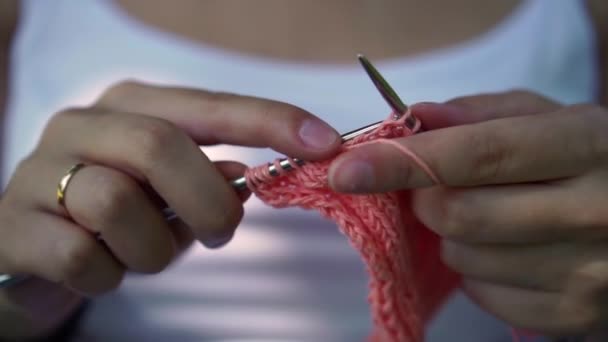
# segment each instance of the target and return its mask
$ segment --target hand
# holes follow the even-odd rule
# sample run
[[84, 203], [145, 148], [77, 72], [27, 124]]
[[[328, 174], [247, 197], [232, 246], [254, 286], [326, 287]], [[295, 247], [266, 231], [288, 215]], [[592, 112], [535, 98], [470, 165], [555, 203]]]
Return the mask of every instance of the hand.
[[[194, 237], [211, 247], [221, 245], [230, 239], [242, 216], [242, 199], [225, 179], [241, 175], [246, 166], [236, 162], [212, 162], [199, 150], [199, 145], [220, 143], [273, 148], [282, 153], [307, 160], [326, 158], [339, 148], [340, 140], [337, 132], [307, 112], [286, 104], [254, 98], [189, 89], [165, 88], [129, 82], [112, 87], [92, 107], [66, 110], [52, 118], [34, 152], [22, 162], [13, 176], [0, 204], [0, 272], [31, 274], [63, 284], [84, 294], [97, 294], [117, 287], [126, 271], [150, 273], [161, 271]], [[55, 195], [57, 183], [69, 167], [82, 161], [88, 165], [74, 175], [67, 190], [65, 210], [58, 205]], [[166, 203], [175, 211], [182, 221], [172, 227], [165, 221], [159, 209]], [[105, 243], [97, 242], [96, 235]]]
[[421, 104], [413, 107], [413, 113], [421, 118], [428, 131], [397, 141], [426, 161], [443, 183], [436, 187], [427, 175], [393, 146], [380, 144], [366, 145], [339, 156], [330, 167], [330, 184], [339, 191], [360, 192], [380, 192], [413, 188], [413, 210], [423, 223], [442, 237], [442, 257], [446, 264], [463, 276], [465, 290], [482, 307], [517, 327], [556, 335], [586, 332], [608, 322], [608, 110], [594, 105], [563, 106], [533, 93], [511, 92], [502, 94], [474, 96], [456, 99], [445, 104]]

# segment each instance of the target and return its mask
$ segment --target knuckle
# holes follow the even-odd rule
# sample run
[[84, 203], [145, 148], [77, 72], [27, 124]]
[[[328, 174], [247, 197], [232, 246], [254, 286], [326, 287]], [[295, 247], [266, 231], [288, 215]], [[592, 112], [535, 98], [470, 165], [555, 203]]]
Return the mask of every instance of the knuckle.
[[141, 252], [136, 256], [132, 256], [126, 263], [131, 270], [146, 274], [156, 274], [166, 269], [170, 265], [177, 253], [177, 248], [174, 239], [167, 239], [162, 241], [156, 241], [139, 246]]
[[38, 168], [39, 167], [38, 162], [39, 157], [40, 157], [37, 150], [33, 150], [32, 152], [19, 161], [16, 167], [15, 172], [30, 172]]
[[169, 266], [172, 261], [174, 257], [174, 253], [173, 249], [166, 249], [171, 252], [165, 252], [156, 250], [154, 255], [146, 265], [142, 265], [140, 271], [143, 273], [152, 274], [156, 274], [164, 270]]
[[586, 203], [585, 207], [577, 210], [575, 215], [568, 215], [569, 213], [564, 213], [569, 216], [565, 220], [573, 222], [574, 228], [585, 230], [585, 237], [588, 238], [597, 234], [599, 238], [605, 238], [607, 233], [605, 228], [608, 227], [608, 214], [601, 202], [595, 202], [591, 201]]
[[77, 107], [69, 107], [71, 108], [66, 108], [52, 115], [46, 124], [42, 136], [42, 141], [46, 137], [56, 132], [61, 132], [64, 128], [68, 122], [70, 122], [74, 117], [83, 115], [88, 109]]
[[514, 88], [507, 91], [506, 92], [507, 95], [516, 96], [536, 96], [535, 94], [523, 88]]
[[121, 284], [123, 280], [125, 275], [125, 270], [120, 271], [112, 274], [105, 274], [104, 278], [100, 281], [98, 281], [96, 288], [88, 288], [85, 292], [90, 295], [95, 296], [104, 294], [112, 291], [117, 289]]
[[[506, 108], [516, 108], [521, 113], [534, 114], [548, 110], [552, 110], [557, 109], [558, 105], [556, 102], [547, 97], [524, 88], [516, 88], [501, 92], [493, 92], [472, 96], [459, 97], [447, 102], [465, 108], [485, 108], [490, 110], [495, 114], [503, 111], [495, 109], [497, 105], [502, 106], [506, 106]], [[528, 109], [517, 106], [517, 104], [527, 104]], [[503, 113], [506, 115], [509, 113]]]
[[455, 240], [461, 240], [467, 238], [470, 234], [472, 229], [480, 226], [480, 222], [476, 216], [475, 211], [470, 208], [465, 201], [459, 199], [460, 196], [453, 194], [441, 200], [440, 220], [439, 225], [436, 229], [440, 235], [448, 239]]
[[198, 107], [200, 108], [200, 112], [205, 113], [222, 114], [226, 107], [226, 103], [228, 103], [235, 100], [238, 96], [234, 94], [226, 92], [214, 91], [209, 91], [193, 90], [197, 96], [192, 97], [198, 100]]
[[229, 206], [225, 206], [216, 210], [211, 210], [209, 214], [205, 216], [205, 225], [207, 234], [210, 238], [223, 237], [233, 232], [236, 227], [242, 218], [243, 214], [243, 208], [240, 206], [235, 206], [231, 205]]
[[125, 276], [125, 270], [121, 270], [118, 272], [116, 272], [116, 274], [108, 279], [108, 283], [106, 287], [106, 291], [110, 291], [118, 288], [121, 284]]
[[137, 89], [142, 86], [142, 83], [137, 81], [133, 79], [124, 79], [110, 86], [106, 90], [101, 96], [97, 102], [99, 104], [112, 104], [119, 103], [129, 98], [133, 91]]
[[559, 303], [558, 312], [569, 324], [572, 331], [588, 331], [592, 328], [597, 326], [605, 317], [605, 310], [608, 292], [608, 262], [592, 262], [584, 265], [575, 270], [572, 277], [568, 281], [562, 301]]
[[298, 125], [303, 121], [310, 118], [310, 114], [298, 107], [293, 105], [274, 102], [270, 102], [267, 104], [268, 108], [265, 112], [268, 117], [266, 119], [273, 119], [274, 117], [281, 116], [285, 117], [298, 124]]
[[66, 120], [74, 116], [78, 116], [83, 114], [86, 110], [86, 108], [76, 107], [68, 107], [59, 111], [52, 115], [48, 122], [50, 126], [50, 124], [61, 123], [65, 120]]
[[[260, 142], [272, 144], [272, 141], [276, 134], [269, 134], [269, 131], [275, 129], [275, 125], [280, 122], [282, 123], [289, 122], [292, 114], [287, 111], [280, 111], [275, 104], [270, 102], [261, 105], [259, 113], [259, 123], [264, 123], [266, 124], [252, 125], [250, 134], [261, 137]], [[289, 123], [288, 126], [296, 126], [296, 124]]]
[[491, 136], [488, 134], [477, 132], [473, 132], [465, 138], [469, 140], [466, 144], [471, 151], [470, 155], [472, 159], [470, 169], [471, 175], [467, 178], [474, 184], [481, 184], [495, 181], [505, 172], [512, 155], [512, 151], [508, 148], [508, 144], [498, 135]]
[[28, 155], [17, 164], [13, 177], [16, 178], [22, 176], [26, 179], [33, 176], [40, 167], [39, 163], [37, 161], [38, 158], [37, 151], [34, 151]]
[[577, 288], [582, 290], [581, 293], [583, 293], [585, 298], [596, 299], [601, 298], [608, 294], [608, 261], [594, 261], [586, 264], [574, 271], [574, 276], [572, 282]]
[[509, 90], [502, 94], [503, 95], [511, 98], [522, 99], [539, 99], [543, 98], [543, 97], [526, 89], [522, 88], [515, 88]]
[[586, 332], [591, 330], [596, 327], [601, 320], [601, 311], [598, 303], [594, 303], [582, 300], [574, 296], [569, 296], [565, 295], [558, 307], [558, 314], [564, 322], [564, 330], [574, 333]]
[[576, 136], [576, 141], [582, 142], [583, 156], [586, 160], [596, 162], [600, 160], [604, 162], [608, 160], [608, 137], [605, 133], [608, 128], [608, 111], [600, 106], [589, 104], [583, 104], [570, 107], [572, 113], [583, 113], [579, 117], [579, 121], [582, 125], [582, 131], [587, 133]]
[[30, 207], [36, 199], [32, 195], [32, 190], [39, 190], [33, 188], [37, 186], [32, 183], [32, 179], [36, 179], [40, 177], [40, 172], [45, 169], [44, 160], [41, 159], [39, 150], [35, 150], [18, 163], [12, 176], [5, 192], [1, 197], [2, 197], [1, 201], [5, 204], [15, 205], [17, 207], [24, 205]]
[[201, 99], [202, 98], [207, 102], [215, 104], [220, 104], [231, 101], [239, 97], [238, 95], [232, 93], [221, 91], [203, 91], [197, 90], [197, 93], [202, 95]]
[[90, 237], [85, 235], [83, 235], [73, 239], [69, 244], [61, 244], [60, 277], [64, 280], [69, 282], [80, 277], [87, 272], [95, 257], [98, 246], [96, 241]]
[[[301, 126], [304, 121], [311, 118], [311, 115], [304, 110], [296, 106], [280, 102], [272, 101], [267, 101], [260, 104], [260, 109], [259, 114], [260, 118], [259, 122], [268, 123], [279, 123], [282, 125], [286, 123], [295, 131]], [[264, 124], [257, 127], [260, 133], [271, 128], [273, 126], [266, 124]]]
[[12, 208], [10, 204], [6, 204], [3, 197], [0, 213], [0, 234], [3, 238], [0, 244], [0, 273], [18, 273], [29, 269], [31, 265], [29, 265], [25, 258], [10, 250], [10, 246], [14, 246], [18, 244], [18, 238], [13, 232], [18, 231], [20, 215], [24, 215], [13, 208]]
[[119, 272], [118, 272], [114, 275], [106, 279], [107, 283], [105, 285], [98, 294], [106, 293], [117, 289], [121, 284], [123, 280], [125, 275], [125, 271], [121, 271]]
[[532, 108], [536, 108], [537, 110], [529, 113], [529, 114], [543, 112], [547, 110], [557, 109], [559, 107], [558, 103], [547, 97], [541, 94], [531, 91], [527, 89], [516, 88], [511, 90], [504, 94], [506, 99], [509, 99], [510, 102], [517, 103], [527, 104]]
[[122, 209], [131, 200], [135, 185], [125, 177], [109, 174], [99, 174], [91, 180], [91, 185], [92, 192], [96, 195], [89, 197], [92, 202], [89, 206], [89, 214], [92, 220], [98, 224], [102, 224], [102, 227], [106, 226], [111, 226], [111, 223], [119, 219], [121, 214]]
[[387, 149], [384, 156], [388, 156], [386, 160], [392, 160], [392, 162], [396, 162], [398, 165], [394, 168], [387, 168], [389, 172], [387, 181], [379, 182], [386, 186], [387, 190], [392, 190], [396, 188], [402, 187], [412, 183], [413, 178], [416, 171], [414, 165], [405, 158], [398, 158], [388, 159], [393, 155], [395, 151], [391, 149], [390, 151]]
[[448, 104], [463, 108], [468, 108], [473, 100], [473, 97], [469, 96], [459, 96], [451, 99], [446, 102]]
[[605, 117], [607, 114], [605, 109], [599, 105], [591, 103], [582, 103], [580, 104], [575, 104], [568, 107], [569, 112], [576, 113], [582, 113], [583, 115], [587, 115]]
[[143, 161], [144, 167], [152, 167], [160, 159], [166, 157], [171, 150], [180, 135], [179, 131], [170, 123], [164, 120], [152, 118], [147, 118], [138, 123], [131, 136], [134, 146], [136, 146], [139, 158]]
[[278, 106], [277, 103], [269, 103], [268, 106], [271, 109], [267, 110], [267, 119], [271, 122], [276, 121], [276, 117], [284, 117], [291, 121], [294, 126], [294, 129], [299, 129], [304, 121], [314, 118], [312, 115], [301, 108], [293, 105], [280, 103]]

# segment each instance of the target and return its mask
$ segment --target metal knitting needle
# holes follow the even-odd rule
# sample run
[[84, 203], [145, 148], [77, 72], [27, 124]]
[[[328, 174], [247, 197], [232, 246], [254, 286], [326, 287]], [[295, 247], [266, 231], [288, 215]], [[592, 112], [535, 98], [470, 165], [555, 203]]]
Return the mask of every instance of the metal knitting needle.
[[[400, 118], [408, 112], [408, 107], [400, 98], [378, 71], [364, 55], [358, 53], [357, 58], [377, 89], [385, 100], [394, 111], [394, 119], [396, 120]], [[358, 136], [368, 132], [378, 127], [383, 122], [381, 121], [355, 130], [342, 135], [342, 143], [346, 142]], [[241, 177], [231, 181], [231, 185], [238, 190], [243, 190], [247, 188], [246, 177]], [[405, 121], [406, 126], [411, 129], [415, 128], [419, 120], [410, 114]], [[294, 168], [287, 158], [283, 158], [278, 163], [282, 170], [288, 171]], [[274, 163], [268, 163], [268, 173], [273, 176], [277, 176], [281, 173], [276, 167]], [[303, 160], [293, 158], [292, 161], [299, 165], [305, 164]]]
[[[342, 143], [346, 142], [375, 129], [383, 122], [381, 121], [368, 125], [342, 135], [341, 136]], [[296, 163], [298, 165], [303, 165], [304, 161], [296, 158], [292, 158], [291, 161], [287, 158], [283, 158], [279, 160], [278, 164], [282, 170], [287, 171], [294, 169], [292, 163]], [[246, 178], [242, 176], [230, 182], [233, 187], [238, 190], [243, 190], [247, 188]], [[274, 163], [268, 163], [268, 171], [270, 175], [274, 176], [278, 176], [280, 172]]]
[[[373, 130], [379, 126], [384, 121], [380, 121], [375, 123], [365, 126], [341, 135], [342, 143], [353, 139], [356, 137]], [[292, 158], [291, 161], [286, 158], [281, 158], [278, 163], [281, 169], [285, 171], [289, 171], [294, 169], [292, 163], [296, 163], [298, 165], [303, 165], [304, 161], [296, 158]], [[245, 177], [242, 176], [231, 181], [230, 183], [238, 192], [247, 189], [247, 182]], [[175, 219], [178, 217], [171, 208], [166, 208], [162, 211], [166, 220], [170, 221]], [[280, 172], [274, 163], [268, 163], [268, 173], [273, 176], [278, 176]], [[396, 116], [395, 119], [397, 119], [401, 116]]]
[[[408, 107], [403, 102], [392, 88], [365, 56], [360, 53], [357, 57], [366, 72], [379, 92], [394, 112], [394, 119], [396, 120], [400, 118], [408, 112]], [[377, 128], [383, 122], [380, 121], [341, 135], [343, 143]], [[5, 274], [0, 274], [0, 288], [18, 283], [28, 278], [27, 276], [13, 276]], [[239, 191], [243, 190], [247, 188], [246, 177], [241, 177], [230, 181], [231, 185]], [[419, 120], [411, 114], [405, 120], [406, 126], [411, 129], [416, 127]], [[281, 169], [287, 171], [292, 170], [293, 166], [287, 158], [283, 158], [278, 163]], [[178, 217], [171, 208], [164, 208], [163, 213], [166, 220], [171, 221]], [[271, 175], [278, 176], [280, 172], [273, 163], [268, 163], [268, 171]], [[305, 164], [303, 160], [293, 158], [292, 161], [299, 165]]]
[[[396, 120], [400, 118], [408, 112], [408, 106], [403, 102], [392, 88], [379, 72], [364, 55], [358, 53], [357, 57], [362, 66], [375, 86], [387, 103], [392, 109], [394, 113], [394, 119]], [[268, 163], [268, 171], [270, 175], [277, 176], [281, 174], [281, 171], [289, 171], [295, 168], [292, 164], [303, 165], [304, 161], [293, 157], [291, 161], [287, 158], [283, 158], [279, 160], [278, 165], [283, 170], [278, 170], [275, 163]], [[379, 121], [344, 134], [341, 137], [343, 143], [377, 128], [383, 121]], [[236, 190], [241, 191], [247, 189], [247, 179], [243, 176], [229, 182]], [[410, 114], [405, 121], [406, 126], [411, 129], [414, 129], [418, 123], [418, 119]], [[176, 214], [168, 207], [162, 211], [168, 221], [176, 218]]]
[[[400, 118], [408, 112], [408, 106], [402, 101], [394, 90], [378, 71], [364, 55], [358, 53], [357, 58], [381, 95], [393, 110], [396, 116], [396, 119]], [[405, 122], [409, 129], [414, 129], [418, 123], [419, 125], [419, 120], [411, 114], [406, 118]]]

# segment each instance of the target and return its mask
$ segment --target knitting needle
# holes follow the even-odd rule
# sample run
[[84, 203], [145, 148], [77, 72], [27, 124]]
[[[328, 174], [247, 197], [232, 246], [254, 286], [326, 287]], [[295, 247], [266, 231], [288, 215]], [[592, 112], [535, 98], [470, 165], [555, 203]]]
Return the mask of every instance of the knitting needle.
[[[381, 95], [393, 110], [397, 119], [406, 114], [409, 110], [407, 105], [402, 101], [394, 90], [378, 71], [364, 55], [358, 53], [357, 57], [360, 63], [366, 72]], [[419, 120], [414, 116], [410, 114], [405, 120], [406, 125], [411, 129], [414, 129], [419, 124]]]
[[[379, 72], [364, 55], [358, 53], [357, 58], [377, 89], [385, 100], [393, 110], [395, 120], [399, 119], [408, 112], [408, 108], [388, 83]], [[281, 171], [291, 171], [294, 167], [293, 163], [300, 165], [304, 164], [303, 160], [295, 158], [290, 159], [286, 158], [281, 158], [277, 164], [282, 170], [278, 170], [275, 163], [268, 163], [268, 171], [270, 175], [275, 176], [280, 175]], [[383, 122], [380, 121], [341, 135], [342, 143], [346, 142], [375, 129]], [[243, 176], [230, 181], [231, 186], [239, 191], [247, 189], [247, 179]], [[411, 114], [405, 119], [405, 123], [410, 129], [414, 129], [418, 123], [418, 119]], [[168, 207], [162, 211], [168, 221], [176, 218], [176, 214]]]
[[[385, 100], [394, 111], [394, 119], [396, 120], [400, 118], [408, 112], [408, 108], [388, 83], [379, 72], [364, 55], [358, 53], [357, 58], [377, 89]], [[349, 141], [358, 136], [368, 132], [378, 127], [383, 122], [381, 121], [355, 130], [342, 135], [342, 143]], [[281, 158], [278, 164], [281, 169], [285, 171], [290, 171], [295, 167], [291, 164], [294, 162], [298, 165], [304, 164], [304, 161], [295, 158], [290, 160], [286, 158]], [[246, 177], [241, 177], [231, 181], [231, 185], [238, 190], [243, 190], [247, 188]], [[405, 120], [406, 127], [413, 129], [418, 125], [418, 119], [412, 115], [408, 115]], [[280, 172], [274, 163], [268, 163], [268, 173], [273, 176], [278, 176]]]
[[[379, 126], [384, 121], [381, 121], [362, 127], [350, 132], [341, 135], [342, 143], [353, 139], [356, 137], [373, 130]], [[303, 165], [304, 161], [300, 159], [294, 158], [290, 160], [286, 158], [281, 158], [278, 163], [281, 169], [285, 171], [291, 171], [294, 167], [291, 163], [295, 163], [298, 165]], [[242, 176], [235, 179], [230, 182], [231, 186], [237, 190], [240, 191], [247, 189], [247, 182], [246, 177]], [[163, 208], [163, 214], [166, 220], [170, 221], [178, 217], [171, 208]], [[274, 163], [268, 163], [268, 173], [273, 176], [278, 176], [280, 172]], [[402, 116], [396, 116], [395, 119], [397, 119]]]
[[[375, 129], [383, 122], [381, 121], [362, 127], [350, 132], [346, 133], [341, 136], [342, 143], [346, 142]], [[292, 158], [291, 161], [287, 158], [283, 158], [279, 160], [278, 164], [283, 171], [291, 171], [294, 167], [291, 163], [295, 163], [298, 165], [303, 165], [304, 161], [300, 159]], [[242, 176], [230, 182], [233, 187], [238, 190], [243, 190], [247, 188], [246, 178]], [[280, 172], [274, 163], [268, 163], [268, 171], [270, 175], [274, 176], [278, 176]]]
[[0, 274], [0, 289], [4, 287], [7, 287], [11, 285], [19, 283], [25, 280], [30, 277], [23, 275], [16, 275]]
[[[378, 71], [364, 55], [358, 53], [357, 58], [377, 89], [394, 112], [394, 119], [396, 120], [402, 117], [408, 112], [408, 108]], [[344, 134], [341, 137], [343, 143], [377, 128], [383, 121], [379, 121]], [[25, 280], [28, 277], [22, 276], [13, 276], [5, 274], [0, 274], [0, 288]], [[301, 165], [305, 162], [297, 158], [290, 159], [284, 158], [279, 161], [279, 167], [283, 170], [288, 171], [293, 169], [291, 162]], [[240, 191], [247, 189], [246, 177], [240, 177], [231, 181], [230, 184], [236, 189]], [[419, 124], [417, 118], [410, 114], [404, 121], [408, 128], [413, 129]], [[162, 211], [166, 220], [171, 221], [178, 217], [171, 208], [166, 208]], [[270, 175], [277, 176], [281, 173], [276, 167], [274, 163], [269, 163], [268, 168]]]
[[[373, 130], [379, 126], [383, 121], [378, 122], [374, 123], [344, 134], [341, 137], [343, 143], [352, 139], [360, 135]], [[290, 160], [286, 158], [281, 158], [278, 163], [282, 170], [289, 171], [295, 167], [291, 163], [295, 163], [298, 165], [303, 165], [304, 161], [300, 159], [294, 158]], [[247, 189], [247, 181], [246, 177], [242, 176], [235, 179], [230, 182], [231, 186], [237, 190], [240, 191]], [[173, 220], [178, 217], [171, 208], [163, 208], [163, 214], [165, 219], [169, 221]], [[274, 163], [268, 163], [268, 173], [273, 176], [278, 176], [280, 172]], [[0, 280], [0, 288], [1, 286], [1, 278]]]

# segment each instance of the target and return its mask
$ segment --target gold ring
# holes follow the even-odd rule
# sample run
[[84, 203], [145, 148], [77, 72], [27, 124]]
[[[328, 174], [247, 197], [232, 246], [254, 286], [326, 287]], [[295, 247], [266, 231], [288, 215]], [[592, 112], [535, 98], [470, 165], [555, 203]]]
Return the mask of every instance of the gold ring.
[[77, 163], [71, 167], [61, 179], [58, 184], [57, 191], [56, 196], [57, 194], [57, 200], [60, 205], [66, 209], [65, 205], [65, 201], [66, 191], [69, 184], [73, 176], [81, 169], [86, 165], [83, 163]]

